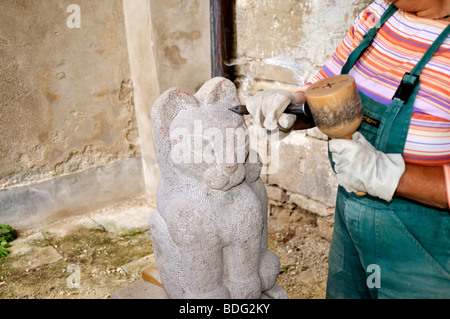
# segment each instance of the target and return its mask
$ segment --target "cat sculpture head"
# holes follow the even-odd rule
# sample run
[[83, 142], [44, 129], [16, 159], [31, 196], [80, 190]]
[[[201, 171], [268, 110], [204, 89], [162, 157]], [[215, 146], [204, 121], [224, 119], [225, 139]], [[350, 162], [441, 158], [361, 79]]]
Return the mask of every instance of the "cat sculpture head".
[[216, 77], [207, 82], [193, 95], [177, 88], [166, 91], [155, 103], [152, 109], [152, 117], [154, 129], [154, 136], [155, 150], [162, 174], [181, 174], [206, 184], [209, 188], [226, 191], [242, 182], [246, 176], [246, 160], [248, 163], [249, 149], [249, 140], [248, 131], [243, 118], [228, 109], [239, 104], [235, 85], [230, 81], [224, 78]]

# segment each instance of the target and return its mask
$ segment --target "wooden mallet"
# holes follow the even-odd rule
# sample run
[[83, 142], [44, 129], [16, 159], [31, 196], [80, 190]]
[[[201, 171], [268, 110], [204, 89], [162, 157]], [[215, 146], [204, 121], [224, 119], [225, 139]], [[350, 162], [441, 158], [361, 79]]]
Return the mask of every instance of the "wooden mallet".
[[[305, 92], [306, 100], [316, 125], [322, 132], [331, 138], [337, 138], [352, 139], [353, 133], [357, 130], [361, 123], [363, 118], [363, 108], [354, 78], [350, 75], [346, 74], [342, 75], [332, 76], [319, 81], [311, 85]], [[365, 191], [355, 193], [360, 196], [366, 195]]]

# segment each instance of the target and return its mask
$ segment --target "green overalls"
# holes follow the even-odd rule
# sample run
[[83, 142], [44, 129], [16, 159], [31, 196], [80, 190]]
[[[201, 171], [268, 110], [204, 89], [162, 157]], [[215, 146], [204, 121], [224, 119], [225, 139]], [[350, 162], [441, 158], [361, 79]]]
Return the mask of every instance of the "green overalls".
[[[329, 256], [329, 268], [326, 298], [450, 298], [450, 212], [422, 205], [416, 202], [394, 197], [393, 201], [389, 203], [368, 195], [362, 197], [346, 192], [344, 188], [339, 186], [336, 204], [335, 221]], [[386, 153], [403, 153], [416, 95], [420, 85], [419, 74], [428, 61], [450, 32], [450, 26], [445, 29], [410, 73], [405, 75], [390, 105], [381, 104], [360, 93], [365, 115], [371, 120], [361, 124], [359, 130], [377, 149]], [[371, 44], [378, 30], [398, 9], [392, 4], [374, 27], [367, 33], [359, 46], [352, 52], [342, 70], [342, 74], [348, 73], [362, 54]]]

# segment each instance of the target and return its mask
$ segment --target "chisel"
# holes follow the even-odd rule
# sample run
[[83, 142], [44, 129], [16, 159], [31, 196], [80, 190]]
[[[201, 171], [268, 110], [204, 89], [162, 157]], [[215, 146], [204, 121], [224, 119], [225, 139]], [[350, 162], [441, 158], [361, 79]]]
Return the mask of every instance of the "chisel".
[[[310, 110], [307, 104], [307, 103], [303, 104], [300, 104], [296, 105], [292, 104], [288, 105], [284, 112], [282, 113], [292, 114], [296, 114], [297, 118], [302, 120], [306, 123], [314, 123]], [[228, 109], [240, 115], [246, 115], [250, 114], [247, 109], [246, 105], [239, 105]]]

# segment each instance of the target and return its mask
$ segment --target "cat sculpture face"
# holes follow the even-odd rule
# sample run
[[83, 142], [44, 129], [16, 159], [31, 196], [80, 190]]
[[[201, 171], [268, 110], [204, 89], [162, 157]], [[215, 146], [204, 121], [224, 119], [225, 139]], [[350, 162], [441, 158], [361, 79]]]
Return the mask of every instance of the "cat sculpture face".
[[174, 167], [181, 173], [204, 183], [210, 188], [225, 191], [241, 183], [244, 179], [246, 174], [244, 165], [248, 157], [249, 151], [249, 138], [247, 128], [242, 117], [233, 113], [228, 109], [233, 106], [224, 102], [211, 105], [205, 105], [180, 111], [170, 125], [170, 139], [171, 145], [170, 160]]

